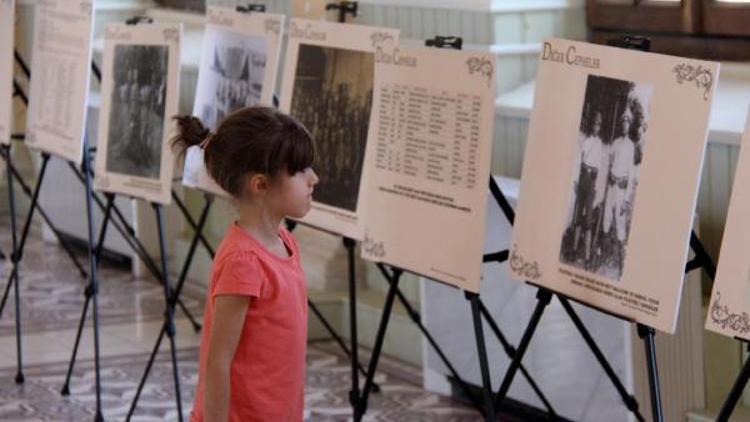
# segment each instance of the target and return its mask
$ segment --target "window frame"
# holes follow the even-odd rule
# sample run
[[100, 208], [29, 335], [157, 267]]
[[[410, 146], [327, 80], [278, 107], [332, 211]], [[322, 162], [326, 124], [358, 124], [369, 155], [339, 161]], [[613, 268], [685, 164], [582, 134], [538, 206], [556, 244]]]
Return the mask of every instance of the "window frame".
[[703, 32], [710, 35], [729, 36], [750, 36], [750, 3], [742, 4], [724, 3], [720, 3], [714, 0], [702, 0], [702, 10]]
[[641, 32], [662, 32], [688, 34], [696, 34], [700, 28], [700, 8], [703, 0], [683, 0], [678, 4], [666, 4], [657, 1], [635, 0], [630, 4], [603, 3], [596, 0], [587, 0], [586, 7], [588, 26], [593, 29], [629, 30]]

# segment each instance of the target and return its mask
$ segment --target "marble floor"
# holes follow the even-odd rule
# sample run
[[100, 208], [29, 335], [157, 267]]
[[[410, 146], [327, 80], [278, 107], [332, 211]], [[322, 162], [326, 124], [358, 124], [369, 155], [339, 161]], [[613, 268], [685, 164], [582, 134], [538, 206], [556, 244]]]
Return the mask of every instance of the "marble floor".
[[[20, 291], [24, 385], [13, 382], [17, 372], [13, 293], [0, 317], [0, 421], [84, 421], [92, 419], [95, 408], [93, 346], [90, 312], [71, 382], [69, 396], [63, 397], [60, 393], [66, 374], [84, 299], [85, 282], [59, 246], [42, 242], [39, 227], [33, 227], [21, 267]], [[104, 265], [101, 269], [99, 302], [101, 358], [102, 408], [106, 420], [124, 420], [161, 327], [164, 304], [162, 288], [152, 279], [136, 278], [126, 271]], [[382, 387], [381, 393], [372, 395], [365, 421], [473, 421], [481, 419], [477, 411], [451, 399], [422, 391], [419, 369], [385, 358], [376, 379]], [[351, 410], [348, 403], [349, 375], [348, 361], [331, 342], [319, 342], [308, 345], [305, 419], [311, 421], [351, 421]], [[134, 421], [161, 421], [178, 419], [168, 343], [164, 341], [135, 411]], [[187, 416], [191, 407], [197, 375], [197, 363], [199, 336], [183, 313], [178, 310], [176, 343], [183, 410]], [[199, 318], [203, 308], [203, 289], [188, 281], [181, 297], [186, 308]], [[8, 218], [0, 216], [0, 249], [7, 253], [11, 249]], [[7, 260], [0, 263], [0, 288], [5, 288], [10, 266]]]

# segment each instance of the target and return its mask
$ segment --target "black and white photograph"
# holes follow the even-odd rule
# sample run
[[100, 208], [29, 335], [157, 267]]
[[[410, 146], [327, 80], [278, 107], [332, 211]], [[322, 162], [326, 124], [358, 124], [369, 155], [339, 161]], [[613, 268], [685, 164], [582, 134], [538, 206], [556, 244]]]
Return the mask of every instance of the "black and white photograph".
[[358, 204], [361, 177], [367, 139], [373, 92], [374, 66], [374, 53], [302, 44], [300, 44], [291, 103], [291, 114], [302, 122], [311, 132], [316, 148], [316, 160], [313, 166], [321, 179], [313, 194], [314, 200], [323, 204], [355, 212]]
[[164, 126], [168, 56], [168, 47], [163, 45], [117, 45], [114, 49], [114, 64], [112, 68], [113, 88], [110, 99], [111, 112], [109, 116], [108, 145], [106, 157], [106, 172], [155, 179], [160, 179], [162, 144]]
[[205, 35], [211, 38], [212, 44], [208, 49], [209, 55], [204, 55], [197, 91], [201, 93], [196, 99], [194, 112], [209, 128], [214, 129], [225, 116], [237, 109], [258, 104], [261, 99], [267, 59], [266, 37], [247, 35], [215, 28]]
[[616, 280], [620, 279], [627, 251], [628, 239], [639, 179], [639, 174], [648, 128], [648, 111], [653, 90], [651, 85], [598, 76], [590, 75], [587, 81], [573, 172], [573, 185], [570, 194], [568, 223], [563, 235], [560, 252], [560, 262]]
[[182, 24], [153, 24], [146, 25], [108, 24], [105, 30], [105, 40], [102, 58], [101, 106], [99, 114], [97, 149], [95, 168], [94, 186], [97, 190], [124, 195], [166, 205], [171, 202], [171, 190], [175, 159], [173, 151], [168, 145], [169, 139], [174, 136], [176, 128], [173, 116], [178, 114], [180, 74], [179, 70]]
[[719, 72], [718, 63], [553, 38], [543, 41], [521, 171], [521, 185], [509, 257], [509, 269], [517, 280], [531, 282], [589, 305], [666, 332], [675, 332], [692, 230], [695, 226], [696, 202], [707, 141], [711, 105]]
[[[285, 19], [284, 15], [264, 13], [242, 13], [232, 8], [217, 6], [209, 6], [206, 15], [206, 27], [203, 37], [200, 62], [192, 114], [199, 118], [209, 129], [214, 130], [227, 115], [240, 108], [257, 105], [273, 105], [280, 53], [280, 46]], [[183, 185], [219, 196], [228, 196], [208, 175], [202, 159], [187, 159], [194, 156], [203, 155], [202, 151], [191, 151], [187, 154], [183, 170]]]
[[317, 150], [313, 167], [320, 179], [314, 190], [312, 208], [301, 222], [357, 240], [364, 240], [364, 215], [369, 212], [367, 188], [369, 181], [367, 144], [372, 128], [370, 124], [375, 80], [375, 51], [398, 46], [399, 31], [388, 28], [351, 24], [336, 23], [293, 18], [287, 28], [288, 38], [282, 80], [283, 84], [279, 104], [280, 110], [300, 120], [310, 131]]

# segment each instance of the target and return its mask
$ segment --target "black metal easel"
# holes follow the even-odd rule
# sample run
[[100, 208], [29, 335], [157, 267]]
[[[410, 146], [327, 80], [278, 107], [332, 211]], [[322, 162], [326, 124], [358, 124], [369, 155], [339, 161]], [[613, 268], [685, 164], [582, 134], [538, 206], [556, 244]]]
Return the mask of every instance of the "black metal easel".
[[[496, 397], [496, 406], [499, 408], [507, 394], [516, 372], [537, 327], [545, 308], [550, 302], [553, 292], [547, 289], [538, 286], [539, 290], [537, 294], [538, 302], [521, 340], [518, 351], [506, 373]], [[654, 339], [656, 330], [643, 324], [636, 323], [638, 335], [644, 342], [644, 348], [646, 356], [653, 421], [658, 422], [663, 421], [659, 378], [656, 357], [656, 352]], [[620, 394], [627, 407], [641, 421], [645, 420], [638, 410], [638, 404], [634, 396], [628, 394], [589, 333], [575, 313], [567, 298], [559, 293], [555, 293], [566, 311], [569, 315]], [[701, 267], [709, 277], [713, 278], [715, 274], [715, 265], [695, 233], [691, 231], [690, 245], [695, 254], [694, 258], [686, 264], [685, 273]], [[650, 40], [643, 37], [626, 35], [607, 43], [617, 47], [648, 51], [650, 47]], [[576, 300], [583, 305], [593, 308], [633, 324], [633, 320]], [[513, 222], [514, 213], [507, 213], [510, 222]]]
[[[729, 394], [725, 400], [716, 419], [716, 422], [727, 422], [734, 411], [737, 404], [741, 398], [744, 390], [750, 380], [750, 357], [745, 362], [732, 387]], [[750, 343], [743, 339], [736, 337], [735, 338], [744, 344], [750, 353]]]
[[[201, 237], [201, 233], [206, 224], [210, 209], [213, 203], [214, 198], [211, 194], [205, 193], [205, 202], [202, 210], [193, 236], [175, 288], [168, 296], [167, 301], [173, 312], [187, 278], [188, 272]], [[127, 419], [129, 421], [135, 410], [144, 386], [159, 350], [165, 334], [172, 339], [175, 333], [174, 322], [165, 319], [152, 351], [145, 369], [128, 412]], [[179, 406], [179, 385], [176, 383], [178, 402]], [[213, 251], [210, 252], [212, 259], [214, 255]], [[175, 383], [179, 379], [175, 376]]]
[[17, 372], [15, 378], [16, 383], [20, 384], [24, 382], [22, 355], [21, 328], [20, 313], [19, 283], [18, 280], [19, 276], [20, 250], [17, 237], [16, 212], [15, 196], [14, 191], [14, 180], [11, 168], [11, 145], [7, 144], [2, 146], [7, 158], [6, 170], [8, 186], [8, 196], [10, 212], [12, 248], [10, 257], [11, 265], [11, 272], [8, 284], [14, 283], [15, 315], [16, 345], [17, 361]]
[[[87, 273], [69, 243], [52, 221], [39, 202], [35, 202], [34, 208], [43, 219], [78, 270], [82, 278], [87, 278]], [[14, 177], [19, 184], [23, 192], [31, 199], [33, 195], [32, 190], [24, 180], [20, 173], [15, 166], [10, 155], [11, 148], [9, 143], [9, 149], [2, 148], [2, 156], [10, 170], [9, 176]], [[24, 104], [28, 104], [28, 98], [18, 82], [14, 78], [13, 83], [14, 88], [13, 97], [19, 97]], [[24, 140], [24, 134], [11, 134], [10, 144], [14, 140]], [[2, 302], [4, 305], [11, 284], [7, 284]], [[0, 315], [4, 306], [0, 304]]]
[[[421, 316], [409, 303], [398, 287], [399, 282], [404, 270], [393, 266], [390, 273], [386, 269], [383, 263], [377, 265], [383, 276], [390, 284], [383, 309], [383, 313], [376, 338], [362, 394], [354, 410], [354, 416], [355, 422], [361, 420], [367, 409], [367, 402], [372, 381], [377, 366], [394, 300], [396, 296], [406, 309], [410, 317], [420, 329], [461, 388], [472, 402], [488, 421], [494, 421], [496, 412], [493, 400], [491, 381], [482, 324], [482, 318], [488, 321], [494, 333], [509, 357], [513, 357], [516, 352], [514, 347], [509, 343], [492, 317], [483, 304], [478, 294], [471, 292], [465, 292], [465, 297], [470, 303], [474, 328], [483, 387], [483, 404], [457, 372], [432, 336], [421, 321]], [[451, 36], [439, 36], [424, 42], [427, 46], [442, 48], [461, 49], [463, 42], [462, 38]], [[558, 416], [550, 403], [524, 366], [519, 365], [521, 371], [552, 417]], [[506, 251], [483, 256], [483, 262], [492, 262], [499, 259], [507, 258], [508, 253]], [[510, 207], [507, 201], [498, 201], [501, 208]], [[491, 177], [490, 186], [491, 191], [494, 181]]]
[[[633, 413], [637, 420], [642, 422], [645, 420], [639, 410], [639, 406], [635, 397], [628, 392], [590, 333], [565, 296], [557, 294], [558, 299], [588, 346], [612, 383], [629, 411]], [[517, 350], [511, 352], [512, 361], [504, 378], [500, 390], [496, 399], [495, 406], [499, 409], [502, 400], [509, 390], [513, 377], [518, 369], [522, 369], [521, 360], [527, 349], [533, 335], [533, 331], [526, 328]], [[515, 218], [515, 212], [493, 177], [490, 181], [490, 188], [491, 192], [509, 223], [513, 226]], [[550, 303], [553, 293], [549, 290], [538, 286], [537, 298], [538, 302], [531, 316], [529, 325], [533, 325], [535, 329], [540, 320], [546, 306]], [[499, 263], [509, 260], [509, 252], [505, 250], [496, 253], [485, 255], [485, 262], [492, 261]], [[483, 309], [484, 314], [489, 312]], [[601, 311], [609, 314], [607, 311]]]
[[[114, 203], [114, 195], [106, 194], [107, 200], [107, 206], [103, 205], [98, 197], [94, 194], [94, 199], [103, 211], [105, 216], [100, 229], [100, 241], [95, 252], [98, 258], [103, 250], [104, 235], [109, 223], [113, 224], [136, 254], [140, 257], [153, 276], [163, 284], [168, 280], [165, 267], [158, 268], [153, 259], [136, 236], [135, 232]], [[84, 291], [84, 302], [76, 336], [65, 380], [61, 389], [61, 393], [64, 397], [70, 394], [70, 382], [75, 364], [90, 300], [94, 297], [95, 291], [90, 285]], [[214, 252], [202, 233], [204, 222], [199, 227], [195, 222], [186, 207], [172, 189], [172, 195], [189, 223], [195, 231], [194, 237], [196, 241], [200, 240], [212, 257]], [[173, 299], [173, 306], [179, 306], [185, 314], [196, 332], [201, 330], [201, 326], [176, 293]], [[180, 281], [183, 284], [195, 252], [195, 248], [191, 248], [191, 252], [186, 257]], [[151, 18], [143, 17], [136, 17], [129, 19], [126, 23], [132, 25], [151, 22]], [[92, 62], [92, 69], [97, 80], [101, 81], [101, 73], [98, 67]], [[155, 352], [149, 362], [148, 368], [150, 368], [161, 341], [163, 334], [159, 338]], [[212, 204], [212, 200], [206, 199], [204, 211], [206, 215]], [[125, 228], [121, 228], [112, 217], [112, 213], [118, 217]], [[83, 177], [73, 165], [72, 170], [79, 178]], [[142, 386], [140, 386], [134, 404], [140, 394]], [[147, 376], [148, 370], [142, 379], [144, 384]], [[167, 330], [173, 336], [174, 330]]]
[[[90, 271], [91, 275], [90, 282], [84, 292], [85, 300], [74, 347], [65, 382], [61, 392], [64, 396], [69, 394], [69, 383], [75, 361], [85, 319], [90, 301], [93, 301], [92, 306], [95, 356], [96, 382], [95, 386], [97, 402], [95, 420], [102, 421], [103, 417], [101, 411], [101, 387], [100, 380], [99, 357], [98, 294], [98, 284], [96, 275], [98, 258], [102, 250], [108, 225], [111, 221], [124, 237], [129, 240], [125, 230], [118, 226], [112, 218], [113, 211], [128, 228], [127, 232], [132, 238], [129, 243], [132, 247], [135, 240], [137, 247], [133, 247], [137, 254], [146, 250], [137, 240], [132, 229], [114, 204], [115, 194], [106, 193], [107, 203], [105, 207], [94, 193], [92, 187], [93, 171], [91, 167], [91, 153], [95, 150], [89, 147], [86, 137], [84, 143], [82, 176], [71, 162], [71, 167], [78, 176], [83, 179], [86, 188], [89, 241]], [[166, 251], [166, 244], [164, 231], [161, 204], [152, 203], [156, 216], [159, 236], [161, 259], [161, 271], [156, 273], [164, 288], [165, 301], [167, 308], [165, 315], [165, 324], [171, 327], [170, 334], [171, 353], [178, 408], [178, 414], [182, 422], [182, 414], [175, 346], [173, 337], [174, 329], [174, 310], [176, 301], [172, 301], [172, 290], [169, 284]], [[104, 216], [99, 234], [99, 240], [94, 244], [93, 204], [94, 200], [104, 211]], [[136, 17], [126, 22], [131, 25], [151, 21], [147, 18]], [[97, 79], [101, 82], [101, 73], [92, 61], [92, 69]], [[148, 260], [144, 260], [151, 271], [155, 270]]]
[[[94, 365], [95, 369], [95, 394], [96, 400], [95, 421], [102, 421], [101, 399], [98, 312], [98, 306], [96, 294], [98, 288], [97, 267], [97, 255], [95, 251], [93, 212], [92, 203], [94, 196], [92, 187], [91, 166], [88, 138], [84, 132], [82, 164], [85, 174], [84, 181], [85, 188], [87, 223], [87, 247], [89, 259], [89, 286], [93, 292]], [[22, 258], [25, 244], [33, 216], [34, 210], [38, 210], [49, 224], [49, 219], [38, 204], [39, 195], [49, 161], [51, 157], [49, 153], [41, 152], [42, 163], [31, 198], [31, 202], [19, 244], [15, 241], [15, 227], [13, 231], [14, 243], [18, 245], [14, 249], [13, 263], [14, 267], [12, 275], [6, 287], [6, 295], [12, 281], [15, 285], [16, 321], [18, 360], [19, 367], [16, 377], [16, 383], [23, 383], [24, 379], [21, 366], [20, 324], [19, 297], [19, 287], [18, 264]], [[5, 157], [8, 164], [9, 186], [11, 196], [13, 191], [13, 175], [24, 186], [21, 178], [13, 166], [10, 147], [5, 150]], [[15, 57], [27, 77], [30, 77], [30, 71], [16, 50]], [[26, 105], [28, 103], [28, 98], [17, 83], [15, 85], [16, 95], [20, 96]], [[14, 135], [12, 139], [23, 139], [24, 135]], [[15, 226], [15, 213], [12, 213], [13, 226]], [[15, 200], [12, 198], [13, 203], [12, 207], [15, 208]], [[59, 236], [59, 232], [55, 229], [55, 233]], [[4, 298], [0, 310], [5, 302]], [[73, 167], [76, 164], [69, 162]], [[71, 251], [67, 251], [72, 255]]]
[[[126, 219], [117, 205], [113, 204], [113, 211], [118, 220], [113, 219], [109, 220], [125, 241], [157, 280], [161, 280], [161, 272], [153, 259], [135, 234], [135, 230]], [[37, 210], [59, 240], [64, 249], [73, 260], [85, 279], [85, 271], [78, 262], [72, 249], [61, 233], [54, 225], [37, 200], [34, 200], [34, 193], [37, 189], [32, 191], [23, 181], [18, 171], [11, 165], [12, 170], [23, 190], [32, 198], [30, 210]], [[196, 331], [200, 331], [200, 325], [195, 318], [188, 310], [181, 300], [177, 303], [188, 318]], [[15, 60], [27, 78], [31, 76], [30, 70], [18, 51], [14, 51]], [[78, 169], [75, 163], [68, 162], [69, 167], [83, 185], [87, 182], [85, 172]], [[16, 95], [21, 98], [28, 105], [28, 99], [19, 84], [14, 81]], [[93, 199], [101, 212], [105, 212], [105, 204], [94, 191]], [[0, 301], [0, 316], [2, 312], [11, 286], [8, 282], [3, 297]], [[97, 80], [101, 81], [101, 74], [97, 65], [92, 61], [91, 68]], [[181, 209], [190, 223], [194, 226], [194, 221], [181, 202], [177, 202]], [[16, 140], [21, 140], [25, 138], [24, 134], [15, 134], [11, 137]], [[37, 178], [37, 188], [42, 182], [43, 173], [40, 172]], [[210, 247], [201, 234], [204, 246]], [[92, 147], [85, 150], [92, 153], [96, 149]], [[90, 176], [93, 177], [93, 169], [89, 165]], [[26, 244], [22, 236], [22, 245]], [[176, 195], [173, 189], [172, 194]]]
[[[114, 202], [114, 197], [107, 196], [107, 205], [93, 192], [92, 185], [93, 171], [90, 154], [97, 149], [89, 146], [87, 136], [84, 136], [84, 153], [80, 172], [74, 162], [68, 162], [69, 166], [85, 187], [89, 236], [88, 249], [90, 265], [90, 280], [84, 292], [85, 300], [75, 344], [67, 376], [61, 392], [64, 396], [69, 394], [69, 384], [90, 299], [93, 305], [96, 393], [96, 402], [95, 421], [103, 420], [101, 411], [99, 349], [98, 310], [97, 298], [98, 292], [98, 280], [96, 275], [97, 263], [102, 251], [107, 226], [110, 222], [118, 231], [154, 276], [164, 284], [165, 290], [169, 290], [167, 268], [164, 264], [166, 257], [162, 257], [161, 272], [143, 245], [135, 235], [135, 231]], [[76, 261], [72, 250], [38, 203], [38, 196], [50, 156], [46, 153], [42, 153], [43, 160], [34, 191], [30, 193], [32, 200], [19, 247], [14, 257], [20, 260], [31, 220], [33, 211], [37, 209], [58, 238], [65, 249], [75, 261], [83, 275], [85, 272]], [[92, 201], [106, 214], [102, 224], [99, 242], [94, 243], [93, 210]], [[196, 231], [196, 239], [199, 239], [212, 255], [213, 251], [184, 205], [178, 200], [178, 205], [191, 225]], [[173, 296], [170, 318], [173, 317], [175, 304], [179, 305], [190, 321], [197, 332], [201, 329], [200, 325], [179, 298], [177, 294]], [[31, 191], [24, 182], [10, 160], [9, 150], [5, 150], [5, 156], [9, 170], [17, 179], [26, 193]], [[18, 52], [14, 51], [15, 60], [27, 78], [30, 78], [30, 70]], [[19, 96], [28, 105], [28, 99], [18, 83], [14, 80], [15, 96]], [[150, 22], [150, 18], [137, 17], [126, 22], [130, 24]], [[92, 60], [92, 70], [96, 78], [101, 82], [101, 72]], [[188, 268], [192, 259], [186, 261], [181, 279], [186, 278]], [[1, 314], [10, 285], [10, 279], [0, 307]], [[19, 372], [16, 378], [17, 382], [23, 382], [23, 375], [21, 371], [19, 357]], [[22, 134], [14, 134], [11, 139], [22, 140], [26, 137]], [[158, 220], [161, 224], [161, 207], [156, 204]], [[163, 226], [160, 230], [161, 242], [160, 246], [164, 247], [163, 234]], [[212, 201], [208, 201], [205, 211], [206, 215]], [[177, 368], [175, 360], [174, 370], [177, 383]], [[178, 402], [179, 400], [179, 384], [176, 383]], [[119, 221], [112, 219], [112, 213], [118, 217]], [[17, 274], [13, 279], [17, 284], [18, 280]], [[172, 318], [172, 333], [174, 327]], [[172, 189], [172, 196], [176, 195]], [[20, 339], [18, 347], [20, 352]]]
[[346, 23], [346, 19], [347, 15], [351, 14], [353, 18], [357, 17], [359, 8], [357, 1], [349, 1], [345, 0], [343, 1], [335, 2], [327, 4], [325, 8], [326, 11], [334, 10], [338, 10], [338, 16], [337, 21], [340, 23]]

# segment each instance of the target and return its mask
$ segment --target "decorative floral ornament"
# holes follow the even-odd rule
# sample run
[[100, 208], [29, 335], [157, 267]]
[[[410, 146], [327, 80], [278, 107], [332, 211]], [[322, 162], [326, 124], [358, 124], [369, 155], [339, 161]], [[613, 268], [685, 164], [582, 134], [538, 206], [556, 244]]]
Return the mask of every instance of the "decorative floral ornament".
[[716, 297], [711, 306], [709, 312], [709, 316], [712, 322], [724, 329], [729, 329], [737, 333], [745, 334], [750, 332], [750, 316], [745, 311], [739, 314], [731, 312], [728, 306], [720, 304], [721, 297], [721, 293], [717, 291], [716, 293]]
[[687, 63], [683, 63], [675, 66], [673, 69], [679, 84], [683, 84], [685, 82], [694, 82], [697, 88], [704, 88], [704, 100], [708, 100], [711, 88], [714, 81], [714, 77], [712, 71], [700, 65], [695, 66]]
[[514, 273], [515, 273], [530, 281], [538, 280], [542, 275], [541, 270], [540, 272], [538, 261], [528, 262], [518, 253], [516, 244], [514, 245], [510, 255], [509, 264]]

